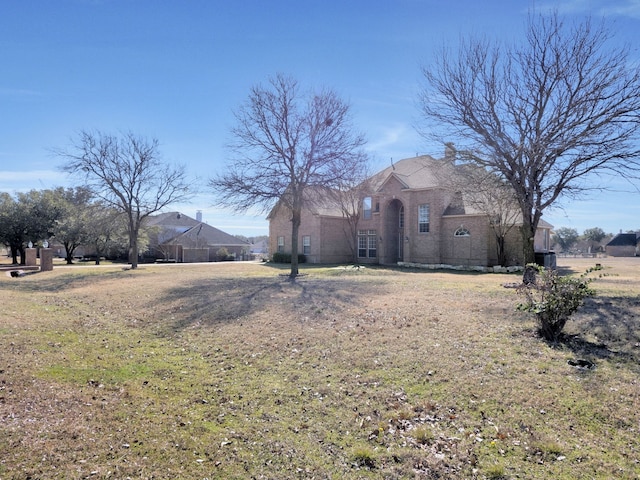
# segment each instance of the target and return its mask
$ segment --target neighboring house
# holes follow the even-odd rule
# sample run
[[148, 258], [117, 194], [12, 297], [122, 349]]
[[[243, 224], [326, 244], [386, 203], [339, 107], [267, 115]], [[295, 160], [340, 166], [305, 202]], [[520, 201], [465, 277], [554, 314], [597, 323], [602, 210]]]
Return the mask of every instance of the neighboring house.
[[[198, 219], [194, 219], [178, 212], [170, 212], [150, 217], [146, 225], [149, 229], [150, 244], [149, 249], [154, 252], [156, 258], [163, 260], [188, 263], [197, 262], [208, 262], [232, 259], [243, 260], [250, 250], [250, 244], [207, 224], [202, 221], [200, 211], [197, 215]], [[226, 250], [229, 258], [222, 258], [220, 254]]]
[[[402, 262], [472, 266], [489, 266], [497, 264], [496, 238], [488, 215], [474, 207], [460, 194], [447, 187], [450, 177], [456, 174], [456, 165], [446, 153], [445, 158], [439, 161], [427, 155], [401, 160], [368, 179], [367, 188], [361, 195], [359, 214], [356, 228], [352, 229], [334, 197], [324, 192], [311, 192], [303, 211], [299, 235], [298, 251], [306, 256], [308, 263], [336, 263], [349, 262], [391, 264]], [[269, 223], [270, 255], [276, 252], [291, 253], [291, 215], [287, 209], [278, 204], [268, 216]], [[510, 265], [522, 264], [522, 242], [519, 228], [512, 228], [505, 240]], [[550, 248], [550, 233], [552, 226], [541, 220], [535, 240], [536, 251], [547, 252]]]
[[639, 252], [638, 245], [640, 238], [640, 232], [634, 233], [618, 233], [611, 241], [606, 244], [605, 249], [606, 254], [613, 257], [631, 257], [638, 256]]
[[265, 256], [268, 252], [268, 240], [264, 239], [263, 239], [251, 244], [250, 249], [251, 253], [257, 255], [261, 255], [265, 254]]

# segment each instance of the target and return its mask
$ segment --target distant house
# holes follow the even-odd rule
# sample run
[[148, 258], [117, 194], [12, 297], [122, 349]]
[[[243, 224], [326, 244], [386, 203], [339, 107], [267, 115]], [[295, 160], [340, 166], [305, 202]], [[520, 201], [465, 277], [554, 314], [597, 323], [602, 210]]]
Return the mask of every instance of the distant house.
[[[401, 160], [371, 177], [358, 199], [359, 215], [355, 228], [346, 220], [340, 204], [329, 191], [312, 191], [308, 194], [299, 231], [298, 251], [304, 254], [308, 263], [336, 263], [356, 261], [360, 263], [394, 264], [401, 262], [428, 264], [446, 264], [468, 266], [497, 266], [496, 238], [489, 215], [475, 207], [462, 195], [448, 187], [450, 176], [456, 175], [457, 167], [446, 151], [445, 158], [437, 160], [427, 155]], [[276, 252], [291, 253], [291, 213], [279, 203], [269, 215], [269, 250], [271, 255]], [[522, 264], [522, 242], [519, 228], [513, 228], [505, 240], [505, 246], [510, 265]], [[541, 220], [534, 241], [536, 251], [548, 252], [550, 248], [550, 233], [553, 226]]]
[[631, 257], [638, 256], [639, 252], [638, 244], [640, 239], [640, 232], [634, 233], [618, 233], [611, 241], [606, 244], [605, 249], [606, 254], [613, 257]]
[[150, 233], [150, 249], [158, 259], [182, 263], [207, 262], [244, 259], [250, 249], [250, 244], [205, 223], [200, 218], [194, 219], [179, 212], [169, 212], [150, 217], [146, 225]]
[[268, 240], [264, 239], [259, 240], [255, 242], [256, 243], [251, 244], [250, 250], [252, 254], [259, 255], [267, 254], [268, 252]]

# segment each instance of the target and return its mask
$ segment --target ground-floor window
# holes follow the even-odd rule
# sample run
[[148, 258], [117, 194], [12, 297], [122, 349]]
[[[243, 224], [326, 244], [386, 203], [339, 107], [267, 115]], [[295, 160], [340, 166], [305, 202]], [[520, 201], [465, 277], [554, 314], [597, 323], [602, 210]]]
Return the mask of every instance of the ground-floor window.
[[303, 245], [303, 249], [302, 253], [305, 255], [309, 255], [311, 252], [311, 237], [309, 236], [304, 236], [302, 237]]
[[358, 230], [358, 258], [377, 258], [377, 234], [376, 230]]
[[278, 236], [277, 241], [277, 249], [278, 253], [284, 253], [284, 236]]

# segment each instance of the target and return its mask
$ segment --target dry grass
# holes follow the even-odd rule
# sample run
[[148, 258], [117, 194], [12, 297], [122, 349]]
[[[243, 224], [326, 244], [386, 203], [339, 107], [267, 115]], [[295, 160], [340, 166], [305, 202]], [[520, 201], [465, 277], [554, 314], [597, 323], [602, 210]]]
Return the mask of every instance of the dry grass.
[[[479, 478], [639, 478], [640, 374], [640, 263], [635, 259], [597, 259], [605, 267], [594, 286], [599, 293], [568, 324], [564, 342], [552, 346], [538, 339], [532, 318], [514, 310], [519, 298], [502, 284], [517, 281], [518, 276], [367, 268], [360, 270], [304, 267], [304, 275], [291, 284], [276, 267], [255, 264], [237, 264], [142, 266], [135, 272], [116, 267], [60, 268], [19, 278], [1, 277], [0, 362], [0, 478], [199, 478]], [[564, 268], [581, 273], [595, 260], [559, 259]], [[596, 369], [581, 370], [566, 363], [573, 358], [594, 361]]]

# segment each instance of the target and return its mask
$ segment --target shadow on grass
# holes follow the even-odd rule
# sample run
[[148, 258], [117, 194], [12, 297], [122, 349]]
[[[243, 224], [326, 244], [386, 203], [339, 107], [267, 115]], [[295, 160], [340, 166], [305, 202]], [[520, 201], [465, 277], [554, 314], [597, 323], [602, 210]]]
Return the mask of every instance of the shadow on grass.
[[581, 313], [572, 318], [572, 330], [577, 330], [583, 332], [578, 334], [564, 333], [560, 339], [560, 343], [571, 350], [577, 356], [582, 358], [603, 359], [615, 359], [623, 362], [640, 363], [640, 298], [628, 297], [596, 297], [587, 300], [582, 308]]
[[109, 280], [121, 277], [127, 277], [131, 274], [129, 269], [114, 267], [114, 270], [103, 269], [99, 270], [93, 269], [87, 269], [85, 272], [80, 269], [70, 269], [67, 273], [53, 277], [46, 277], [47, 273], [37, 272], [28, 273], [22, 277], [4, 282], [0, 282], [0, 292], [5, 291], [13, 291], [18, 290], [26, 292], [46, 292], [57, 293], [72, 289], [89, 283], [107, 279]]
[[176, 332], [196, 324], [203, 326], [213, 326], [225, 323], [239, 321], [255, 313], [272, 315], [275, 321], [278, 316], [284, 314], [297, 316], [299, 322], [321, 322], [360, 302], [362, 298], [371, 294], [372, 285], [346, 278], [315, 278], [303, 276], [292, 282], [285, 274], [272, 277], [260, 277], [238, 278], [223, 277], [209, 278], [196, 284], [187, 284], [178, 286], [167, 291], [161, 298], [159, 308], [164, 311], [164, 317], [172, 319], [166, 324], [170, 331]]

